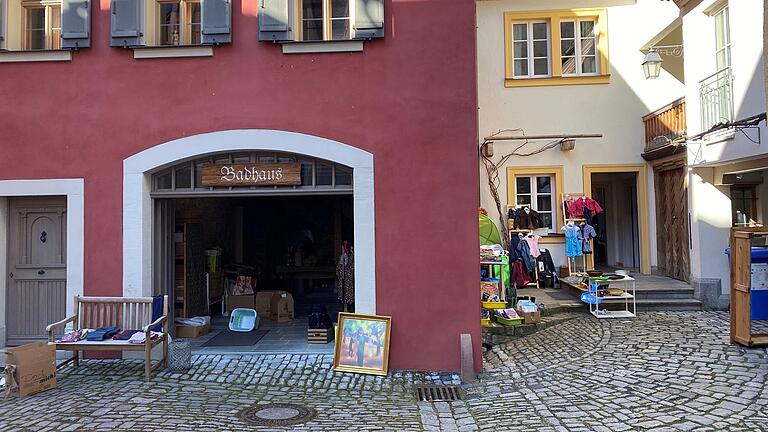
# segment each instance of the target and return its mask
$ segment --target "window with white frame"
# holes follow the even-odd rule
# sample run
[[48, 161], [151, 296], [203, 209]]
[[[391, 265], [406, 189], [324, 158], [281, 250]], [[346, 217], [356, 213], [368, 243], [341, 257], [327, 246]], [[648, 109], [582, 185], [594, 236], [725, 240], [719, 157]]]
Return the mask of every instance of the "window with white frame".
[[197, 45], [201, 44], [201, 5], [199, 1], [192, 1], [182, 0], [180, 1], [165, 1], [159, 2], [159, 45]]
[[301, 0], [301, 32], [300, 39], [307, 41], [338, 40], [349, 39], [351, 26], [350, 0]]
[[716, 52], [716, 56], [717, 70], [720, 71], [731, 66], [731, 44], [730, 35], [729, 12], [728, 6], [727, 5], [713, 15], [715, 24]]
[[61, 1], [23, 1], [22, 5], [24, 13], [24, 30], [23, 49], [32, 50], [60, 49], [61, 45]]
[[554, 231], [555, 200], [554, 180], [554, 176], [550, 175], [519, 175], [515, 177], [515, 193], [517, 206], [528, 206], [539, 214], [543, 227], [547, 228], [551, 231]]
[[512, 24], [513, 46], [513, 69], [515, 78], [546, 77], [550, 75], [550, 33], [548, 21], [529, 21], [527, 22], [516, 22]]
[[598, 33], [596, 30], [596, 23], [594, 19], [575, 19], [577, 20], [560, 21], [561, 39], [561, 56], [562, 72], [563, 76], [570, 75], [596, 75], [599, 69], [598, 64], [597, 48], [598, 44]]

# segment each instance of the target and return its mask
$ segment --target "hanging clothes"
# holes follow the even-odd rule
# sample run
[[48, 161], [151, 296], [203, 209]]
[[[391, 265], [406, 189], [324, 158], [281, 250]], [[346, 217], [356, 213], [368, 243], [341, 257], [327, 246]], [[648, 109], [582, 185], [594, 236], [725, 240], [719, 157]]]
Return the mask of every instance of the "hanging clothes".
[[540, 254], [536, 261], [544, 263], [544, 268], [545, 272], [550, 272], [555, 273], [556, 269], [550, 252], [546, 249], [540, 249]]
[[515, 225], [517, 229], [529, 229], [533, 230], [541, 227], [541, 219], [539, 215], [536, 211], [529, 208], [530, 207], [526, 207], [518, 210], [515, 219]]
[[526, 236], [522, 239], [528, 244], [531, 257], [537, 258], [540, 254], [538, 245], [538, 241], [541, 237], [540, 236], [531, 234], [531, 235]]
[[514, 284], [518, 287], [522, 287], [530, 283], [530, 278], [527, 269], [522, 261], [516, 261], [512, 266], [511, 275], [511, 279]]
[[590, 239], [598, 237], [595, 230], [589, 223], [582, 225], [579, 234], [579, 239], [581, 243], [582, 250], [584, 254], [591, 254], [592, 250], [590, 242]]
[[566, 256], [569, 257], [582, 256], [583, 254], [579, 237], [579, 233], [580, 229], [573, 225], [566, 225], [561, 228], [565, 231], [566, 241]]
[[533, 272], [535, 268], [535, 260], [531, 253], [530, 247], [526, 241], [519, 241], [517, 248], [517, 252], [520, 258], [523, 262], [528, 272]]
[[509, 258], [510, 262], [516, 261], [522, 259], [519, 254], [517, 250], [518, 245], [522, 240], [519, 235], [512, 235], [509, 248]]
[[569, 218], [586, 218], [585, 209], [588, 210], [590, 217], [594, 216], [603, 211], [602, 207], [597, 202], [591, 198], [583, 196], [577, 197], [579, 198], [569, 197], [566, 201], [566, 208]]
[[349, 254], [345, 249], [339, 259], [336, 270], [336, 285], [338, 292], [338, 298], [343, 304], [348, 305], [354, 304], [355, 295], [354, 280], [354, 255], [350, 250]]
[[511, 227], [510, 225], [509, 228], [514, 229], [516, 229], [516, 225], [515, 222], [517, 215], [517, 210], [513, 208], [509, 208], [511, 209], [508, 209], [508, 219], [511, 223]]

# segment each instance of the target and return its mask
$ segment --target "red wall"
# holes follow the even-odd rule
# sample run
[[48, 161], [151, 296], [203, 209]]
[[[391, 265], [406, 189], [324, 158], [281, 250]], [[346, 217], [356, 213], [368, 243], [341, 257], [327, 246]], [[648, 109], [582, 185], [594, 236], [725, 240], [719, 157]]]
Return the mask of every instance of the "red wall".
[[283, 55], [278, 45], [257, 42], [256, 0], [233, 0], [233, 44], [216, 48], [212, 58], [134, 60], [130, 49], [109, 48], [109, 0], [93, 3], [92, 47], [73, 54], [73, 62], [0, 64], [0, 179], [55, 178], [86, 178], [85, 293], [91, 295], [121, 295], [122, 160], [142, 150], [173, 139], [211, 131], [246, 128], [282, 129], [331, 138], [374, 153], [375, 175], [377, 312], [394, 317], [390, 366], [399, 369], [459, 370], [459, 333], [470, 332], [476, 347], [476, 365], [480, 365], [477, 244], [478, 167], [476, 153], [475, 12], [474, 0], [394, 0], [386, 3], [386, 38], [365, 43], [364, 53]]

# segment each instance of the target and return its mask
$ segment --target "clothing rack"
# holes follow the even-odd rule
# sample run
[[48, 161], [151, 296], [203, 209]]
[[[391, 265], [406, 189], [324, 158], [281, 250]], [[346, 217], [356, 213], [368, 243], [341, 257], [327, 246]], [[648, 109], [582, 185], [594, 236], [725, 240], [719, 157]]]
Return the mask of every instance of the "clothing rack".
[[[511, 236], [516, 235], [523, 233], [526, 235], [534, 234], [534, 230], [528, 229], [509, 229], [509, 239], [511, 244]], [[524, 286], [526, 287], [533, 287], [540, 288], [540, 280], [538, 262], [535, 266], [534, 271], [536, 282], [531, 282]], [[510, 270], [511, 268], [511, 263], [510, 264]], [[515, 287], [518, 288], [523, 288], [521, 287]]]
[[[571, 198], [590, 197], [583, 193], [563, 193], [561, 196], [561, 201], [563, 220], [563, 226], [570, 222], [572, 222], [577, 225], [583, 222], [585, 223], [587, 219], [581, 218], [569, 218], [566, 202]], [[569, 274], [579, 271], [577, 257], [569, 257], [564, 253], [568, 268]], [[581, 254], [581, 272], [586, 273], [587, 269], [587, 254]], [[590, 246], [593, 246], [591, 243], [593, 239], [589, 239], [590, 243]]]

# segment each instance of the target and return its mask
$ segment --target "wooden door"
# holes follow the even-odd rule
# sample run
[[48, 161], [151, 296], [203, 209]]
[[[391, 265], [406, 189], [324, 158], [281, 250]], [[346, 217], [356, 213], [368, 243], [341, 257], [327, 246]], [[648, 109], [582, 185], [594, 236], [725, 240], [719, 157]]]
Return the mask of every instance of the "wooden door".
[[657, 265], [658, 273], [665, 276], [688, 282], [690, 275], [690, 267], [687, 193], [686, 172], [684, 167], [679, 164], [668, 167], [655, 169], [658, 256]]
[[186, 313], [188, 317], [191, 317], [208, 314], [208, 300], [205, 277], [205, 266], [206, 262], [204, 246], [202, 225], [197, 223], [189, 223], [185, 225], [185, 245], [186, 249], [185, 270], [185, 287], [186, 285], [185, 299]]
[[66, 197], [37, 197], [35, 198], [16, 198], [9, 200], [10, 215], [9, 222], [8, 263], [6, 306], [7, 328], [7, 343], [12, 346], [46, 338], [45, 327], [49, 324], [65, 318], [66, 308]]
[[736, 342], [746, 345], [751, 345], [751, 237], [750, 233], [732, 230], [730, 259], [731, 265], [731, 311], [730, 315], [731, 325], [731, 343]]

